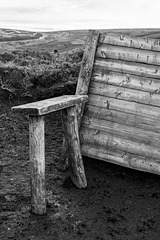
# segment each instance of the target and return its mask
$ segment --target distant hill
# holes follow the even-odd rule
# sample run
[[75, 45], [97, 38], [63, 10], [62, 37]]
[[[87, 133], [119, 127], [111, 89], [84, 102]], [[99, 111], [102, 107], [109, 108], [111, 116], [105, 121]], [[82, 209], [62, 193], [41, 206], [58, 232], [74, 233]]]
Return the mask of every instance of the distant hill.
[[[72, 49], [81, 47], [82, 48], [85, 42], [87, 34], [87, 30], [76, 30], [64, 31], [42, 32], [33, 32], [20, 30], [6, 29], [0, 29], [0, 53], [13, 51], [14, 50], [49, 50], [47, 51], [53, 52], [54, 50], [58, 50], [59, 52], [63, 52], [67, 50], [72, 50]], [[145, 37], [158, 38], [160, 39], [160, 29], [104, 29], [99, 31], [108, 32], [113, 32], [126, 33], [130, 35], [137, 36]]]
[[74, 48], [82, 47], [84, 45], [87, 34], [87, 30], [77, 31], [64, 31], [46, 32], [36, 33], [38, 32], [33, 32], [18, 30], [4, 29], [0, 29], [0, 53], [2, 53], [6, 51], [21, 50], [47, 50], [52, 51], [57, 50], [61, 52], [63, 51], [70, 50]]

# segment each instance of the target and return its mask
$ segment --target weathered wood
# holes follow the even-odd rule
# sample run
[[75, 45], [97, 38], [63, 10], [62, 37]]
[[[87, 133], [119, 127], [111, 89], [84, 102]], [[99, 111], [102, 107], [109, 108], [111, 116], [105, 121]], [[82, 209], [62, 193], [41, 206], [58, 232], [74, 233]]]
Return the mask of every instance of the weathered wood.
[[153, 28], [155, 29], [151, 28], [150, 29], [142, 28], [135, 28], [127, 29], [120, 28], [118, 29], [107, 29], [99, 31], [104, 35], [113, 34], [125, 35], [135, 37], [144, 38], [159, 39], [160, 37], [160, 28]]
[[94, 146], [102, 146], [107, 149], [124, 151], [125, 152], [129, 152], [135, 154], [141, 155], [147, 157], [160, 159], [160, 150], [159, 148], [154, 146], [150, 146], [149, 139], [146, 140], [148, 140], [148, 144], [147, 144], [142, 141], [134, 141], [129, 138], [125, 138], [121, 136], [116, 136], [107, 132], [108, 131], [101, 131], [96, 129], [92, 129], [87, 127], [82, 127], [81, 130], [81, 143], [82, 145], [91, 144]]
[[79, 104], [87, 101], [88, 97], [89, 96], [83, 95], [79, 96], [79, 95], [66, 95], [62, 96], [44, 100], [26, 104], [18, 106], [12, 108], [12, 110], [16, 111], [21, 112], [32, 115], [42, 115], [50, 113], [54, 111], [60, 110], [68, 107], [73, 106], [76, 104]]
[[96, 49], [99, 36], [99, 32], [90, 30], [86, 41], [85, 48], [81, 65], [81, 67], [78, 79], [77, 87], [76, 91], [76, 95], [85, 95], [88, 93], [88, 89], [92, 72], [94, 59]]
[[116, 86], [120, 86], [132, 89], [135, 89], [148, 92], [151, 93], [160, 93], [160, 80], [158, 79], [150, 78], [128, 74], [115, 72], [111, 71], [107, 71], [106, 69], [99, 67], [95, 67], [92, 76], [92, 78], [91, 82], [93, 81], [98, 82], [105, 83]]
[[92, 129], [100, 131], [104, 131], [108, 133], [116, 136], [120, 136], [123, 138], [127, 138], [134, 141], [141, 142], [142, 142], [147, 145], [148, 143], [150, 146], [154, 146], [158, 148], [160, 144], [160, 140], [159, 133], [153, 132], [148, 130], [144, 131], [144, 129], [133, 127], [135, 126], [130, 126], [114, 122], [110, 121], [103, 120], [95, 118], [92, 118], [85, 116], [83, 118], [82, 126], [87, 128], [87, 127]]
[[138, 170], [152, 173], [160, 175], [160, 161], [157, 159], [146, 157], [125, 152], [115, 151], [117, 150], [111, 150], [109, 151], [101, 146], [93, 145], [89, 146], [91, 145], [84, 144], [86, 145], [82, 145], [82, 153], [83, 155], [88, 157], [97, 159], [97, 158], [104, 161], [109, 162], [134, 169]]
[[113, 71], [123, 73], [130, 74], [147, 77], [154, 78], [160, 78], [160, 66], [157, 66], [140, 63], [123, 61], [118, 60], [102, 59], [96, 59], [95, 62], [95, 66], [98, 67], [105, 68], [105, 70]]
[[151, 37], [154, 37], [150, 34], [148, 34], [149, 37], [145, 36], [144, 32], [142, 36], [146, 38], [135, 37], [124, 34], [118, 33], [120, 34], [113, 33], [109, 33], [105, 34], [103, 33], [101, 34], [100, 35], [99, 42], [108, 44], [121, 46], [130, 47], [138, 49], [143, 49], [155, 51], [160, 51], [160, 40], [158, 39], [152, 39]]
[[136, 114], [134, 115], [150, 118], [155, 118], [153, 119], [160, 117], [160, 109], [159, 107], [151, 106], [144, 104], [133, 102], [112, 98], [96, 95], [90, 94], [88, 104], [91, 105], [112, 110], [123, 111], [121, 112]]
[[45, 157], [44, 136], [44, 121], [43, 116], [31, 116], [30, 114], [29, 119], [29, 150], [30, 158], [31, 178], [31, 207], [32, 213], [40, 215], [42, 215], [46, 213], [46, 203], [45, 182]]
[[83, 114], [91, 118], [96, 118], [108, 121], [116, 122], [122, 124], [139, 128], [146, 130], [149, 130], [155, 132], [160, 133], [160, 123], [159, 116], [156, 118], [150, 118], [150, 116], [146, 117], [142, 116], [138, 116], [137, 114], [127, 113], [119, 111], [103, 108], [101, 108], [87, 104], [85, 108], [85, 113]]
[[[90, 30], [86, 42], [84, 53], [81, 65], [80, 73], [79, 74], [77, 86], [76, 91], [76, 95], [85, 95], [88, 93], [88, 89], [90, 82], [93, 66], [95, 54], [96, 49], [99, 36], [99, 32], [97, 31]], [[78, 124], [80, 125], [81, 120], [84, 110], [84, 104], [79, 105], [78, 103], [77, 108]]]
[[114, 86], [103, 83], [92, 82], [90, 85], [89, 93], [91, 94], [95, 94], [103, 96], [110, 97], [118, 99], [121, 99], [129, 101], [151, 105], [160, 107], [160, 95], [155, 93], [151, 93], [143, 91], [132, 89], [116, 86]]
[[80, 145], [78, 129], [78, 124], [77, 117], [76, 106], [75, 106], [73, 107], [72, 107], [62, 110], [63, 122], [64, 126], [64, 130], [65, 138], [67, 142], [68, 152], [68, 156], [69, 164], [71, 172], [71, 176], [72, 180], [74, 183], [78, 188], [85, 188], [87, 187], [87, 183], [84, 169], [83, 162], [81, 155]]
[[96, 51], [96, 58], [113, 59], [128, 61], [135, 62], [139, 62], [147, 64], [158, 65], [160, 65], [160, 52], [155, 52], [146, 50], [138, 49], [131, 48], [118, 46], [103, 44], [99, 44]]
[[[99, 36], [99, 32], [94, 30], [90, 30], [88, 34], [85, 46], [85, 48], [81, 65], [80, 73], [79, 74], [77, 86], [76, 91], [76, 95], [85, 95], [88, 93], [88, 89], [91, 77], [93, 66], [94, 58], [98, 40]], [[66, 154], [67, 148], [65, 139], [63, 139], [62, 150], [61, 166], [62, 170], [63, 169], [66, 169], [68, 165], [67, 162], [67, 152]], [[78, 125], [80, 126], [81, 123], [81, 119], [83, 115], [85, 104], [81, 103], [83, 104], [78, 104], [76, 110], [77, 108]], [[64, 167], [62, 167], [63, 166], [64, 164]]]

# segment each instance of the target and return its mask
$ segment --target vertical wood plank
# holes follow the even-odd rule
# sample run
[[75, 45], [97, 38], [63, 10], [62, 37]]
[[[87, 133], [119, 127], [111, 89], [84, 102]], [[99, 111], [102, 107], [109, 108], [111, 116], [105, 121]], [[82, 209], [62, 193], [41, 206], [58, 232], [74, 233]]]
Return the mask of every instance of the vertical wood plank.
[[[95, 30], [89, 30], [89, 33], [87, 38], [84, 52], [79, 75], [78, 80], [76, 91], [76, 95], [87, 95], [91, 77], [93, 68], [95, 54], [99, 37], [99, 32]], [[81, 121], [81, 119], [83, 115], [84, 109], [85, 104], [81, 104], [77, 105], [78, 123], [80, 127]]]
[[[99, 32], [94, 30], [89, 30], [88, 36], [86, 41], [85, 48], [81, 65], [81, 67], [79, 75], [78, 80], [76, 91], [76, 95], [87, 95], [92, 72], [93, 68], [94, 58], [98, 41], [99, 37]], [[61, 160], [60, 168], [63, 170], [67, 169], [68, 165], [67, 158], [67, 143], [65, 139], [63, 139], [62, 149]], [[78, 125], [80, 128], [81, 121], [82, 115], [83, 117], [84, 108], [85, 104], [78, 104], [76, 108], [78, 119]]]
[[[93, 68], [94, 58], [98, 41], [99, 36], [99, 32], [94, 30], [89, 30], [88, 36], [86, 41], [85, 48], [81, 65], [80, 73], [79, 74], [77, 86], [76, 91], [76, 95], [87, 95], [92, 72]], [[61, 155], [61, 161], [60, 168], [63, 170], [67, 169], [68, 165], [67, 154], [67, 149], [68, 149], [66, 140], [64, 138], [63, 141]], [[78, 104], [76, 108], [78, 119], [78, 123], [79, 127], [81, 123], [81, 119], [83, 115], [84, 109], [85, 104]]]
[[87, 187], [87, 183], [85, 174], [83, 162], [81, 154], [80, 145], [79, 135], [78, 130], [78, 124], [77, 117], [76, 106], [75, 106], [65, 109], [62, 110], [63, 121], [64, 129], [64, 133], [68, 148], [68, 158], [71, 175], [72, 180], [77, 187], [80, 188], [85, 188]]
[[30, 115], [29, 118], [29, 148], [30, 158], [31, 178], [31, 209], [32, 213], [40, 215], [42, 215], [46, 213], [46, 203], [45, 182], [45, 154], [44, 133], [44, 117], [42, 116], [34, 116]]

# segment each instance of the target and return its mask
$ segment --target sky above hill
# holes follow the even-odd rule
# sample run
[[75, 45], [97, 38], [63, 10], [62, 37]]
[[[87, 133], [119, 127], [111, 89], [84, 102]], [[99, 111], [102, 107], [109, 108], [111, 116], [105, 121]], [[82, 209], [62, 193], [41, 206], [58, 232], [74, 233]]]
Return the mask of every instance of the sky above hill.
[[5, 0], [0, 2], [0, 28], [5, 28], [20, 29], [38, 31], [58, 30], [81, 29], [97, 29], [120, 28], [160, 28], [160, 1], [156, 0]]

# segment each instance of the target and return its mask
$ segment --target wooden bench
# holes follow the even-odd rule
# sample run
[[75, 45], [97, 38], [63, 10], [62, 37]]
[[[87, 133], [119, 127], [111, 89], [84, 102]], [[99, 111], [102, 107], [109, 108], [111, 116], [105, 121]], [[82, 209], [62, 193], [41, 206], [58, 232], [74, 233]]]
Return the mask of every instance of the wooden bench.
[[[19, 106], [13, 108], [13, 110], [29, 113], [30, 137], [31, 186], [31, 194], [32, 212], [38, 214], [46, 214], [45, 179], [44, 136], [44, 121], [43, 116], [48, 113], [61, 109], [64, 124], [65, 134], [62, 149], [63, 157], [62, 161], [65, 167], [66, 160], [68, 156], [71, 172], [71, 177], [76, 186], [84, 189], [87, 185], [81, 154], [90, 157], [118, 164], [123, 166], [153, 173], [160, 174], [160, 41], [155, 39], [133, 37], [125, 34], [101, 33], [97, 31], [89, 31], [82, 62], [75, 96], [65, 96]], [[88, 102], [85, 104], [87, 97], [88, 94]]]

